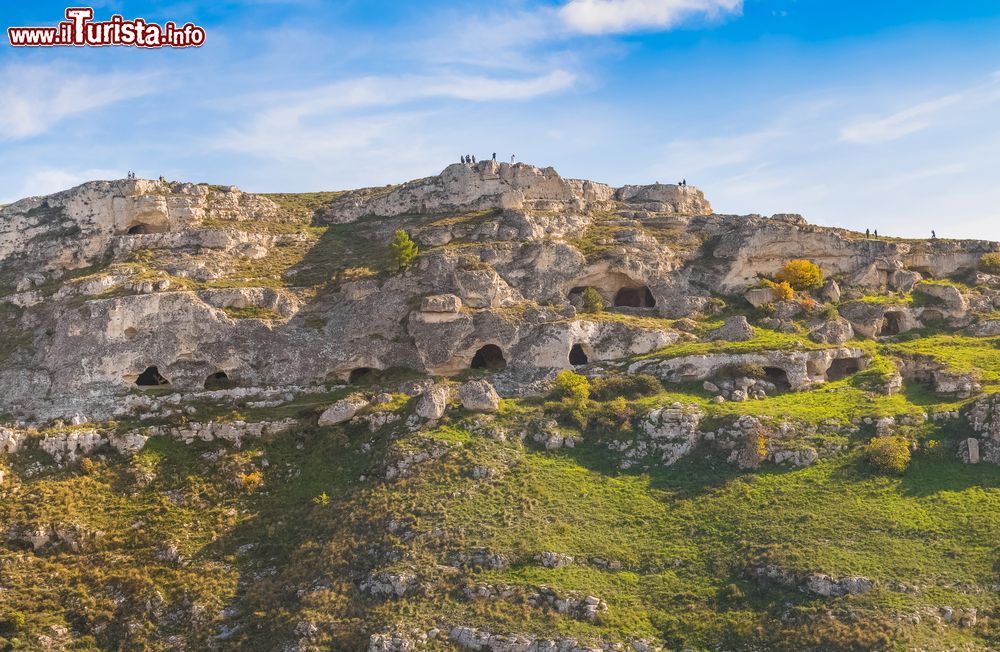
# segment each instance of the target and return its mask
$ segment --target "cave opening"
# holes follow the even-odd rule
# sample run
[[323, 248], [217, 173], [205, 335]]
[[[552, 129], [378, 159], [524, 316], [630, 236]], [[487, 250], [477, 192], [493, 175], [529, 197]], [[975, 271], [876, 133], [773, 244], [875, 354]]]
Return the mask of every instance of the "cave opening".
[[826, 380], [831, 381], [840, 380], [860, 371], [862, 367], [860, 358], [839, 358], [834, 360], [826, 372]]
[[497, 371], [505, 369], [507, 364], [502, 350], [498, 346], [491, 344], [487, 344], [475, 352], [470, 365], [471, 369], [481, 369]]
[[352, 384], [356, 384], [373, 378], [375, 370], [369, 367], [360, 367], [354, 369], [349, 373], [348, 382]]
[[889, 337], [897, 335], [901, 332], [901, 327], [902, 313], [894, 311], [884, 313], [883, 322], [878, 334], [881, 337]]
[[779, 367], [764, 367], [764, 380], [774, 385], [779, 391], [787, 391], [791, 389], [791, 385], [786, 370]]
[[203, 387], [208, 390], [222, 389], [230, 387], [231, 383], [228, 374], [224, 371], [218, 371], [207, 376]]
[[623, 307], [644, 308], [655, 307], [656, 303], [655, 299], [647, 286], [639, 287], [624, 287], [618, 290], [615, 296], [614, 303], [614, 307]]
[[142, 387], [153, 387], [169, 385], [169, 381], [164, 377], [160, 373], [157, 366], [149, 366], [136, 378], [135, 385]]
[[571, 365], [584, 365], [589, 362], [589, 358], [583, 347], [580, 343], [575, 343], [572, 347], [569, 353], [569, 361]]

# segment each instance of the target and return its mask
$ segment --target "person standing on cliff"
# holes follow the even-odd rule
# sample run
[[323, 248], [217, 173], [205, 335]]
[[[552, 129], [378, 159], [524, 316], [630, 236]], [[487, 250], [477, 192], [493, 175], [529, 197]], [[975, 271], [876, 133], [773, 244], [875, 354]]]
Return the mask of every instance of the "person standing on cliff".
[[471, 162], [474, 166], [476, 163], [476, 159], [474, 155], [472, 155], [471, 158]]
[[515, 156], [513, 153], [511, 156], [511, 164], [514, 164], [515, 162]]
[[865, 231], [866, 239], [870, 239], [871, 234], [870, 229], [866, 228], [866, 233]]
[[496, 152], [493, 152], [492, 157], [492, 161], [495, 162], [496, 160]]

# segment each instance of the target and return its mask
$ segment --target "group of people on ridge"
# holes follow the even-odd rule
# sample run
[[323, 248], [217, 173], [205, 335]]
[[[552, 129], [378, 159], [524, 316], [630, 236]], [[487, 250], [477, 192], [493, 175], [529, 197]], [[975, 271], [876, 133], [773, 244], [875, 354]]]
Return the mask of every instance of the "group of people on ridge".
[[[460, 157], [460, 163], [468, 165], [472, 165], [476, 164], [476, 157], [473, 155], [464, 155]], [[497, 158], [496, 152], [492, 152], [492, 161], [496, 162]], [[513, 153], [510, 158], [511, 164], [515, 164], [515, 156]]]

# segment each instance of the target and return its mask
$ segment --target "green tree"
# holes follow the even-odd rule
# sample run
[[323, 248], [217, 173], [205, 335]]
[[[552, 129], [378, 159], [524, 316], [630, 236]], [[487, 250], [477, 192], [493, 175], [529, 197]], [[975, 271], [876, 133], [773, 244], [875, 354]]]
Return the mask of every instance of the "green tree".
[[991, 274], [1000, 274], [1000, 253], [993, 252], [985, 254], [980, 258], [979, 269], [984, 272]]
[[393, 259], [397, 269], [401, 270], [410, 264], [419, 254], [419, 248], [406, 231], [402, 229], [398, 229], [395, 233], [391, 246], [393, 254]]
[[604, 310], [604, 300], [601, 294], [596, 288], [589, 286], [582, 292], [582, 299], [584, 308], [584, 312], [591, 313], [598, 313]]
[[883, 473], [897, 474], [904, 472], [910, 462], [911, 454], [908, 440], [899, 436], [892, 435], [873, 438], [866, 448], [866, 456], [870, 464], [877, 470]]
[[585, 401], [589, 398], [590, 390], [590, 384], [587, 377], [569, 370], [566, 370], [559, 373], [555, 380], [553, 388], [553, 396], [557, 398], [565, 398], [576, 402]]

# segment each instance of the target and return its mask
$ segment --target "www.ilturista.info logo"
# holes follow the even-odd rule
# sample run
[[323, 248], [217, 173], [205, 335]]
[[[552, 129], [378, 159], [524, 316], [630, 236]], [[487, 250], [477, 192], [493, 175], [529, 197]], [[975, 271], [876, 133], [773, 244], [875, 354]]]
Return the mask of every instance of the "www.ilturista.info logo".
[[120, 15], [113, 15], [109, 21], [93, 22], [94, 10], [88, 7], [72, 7], [65, 10], [66, 21], [59, 22], [56, 27], [8, 27], [10, 45], [17, 47], [90, 46], [130, 46], [148, 48], [173, 47], [199, 47], [205, 42], [206, 34], [204, 29], [189, 22], [180, 27], [171, 21], [162, 25], [147, 22], [141, 18], [126, 20]]

